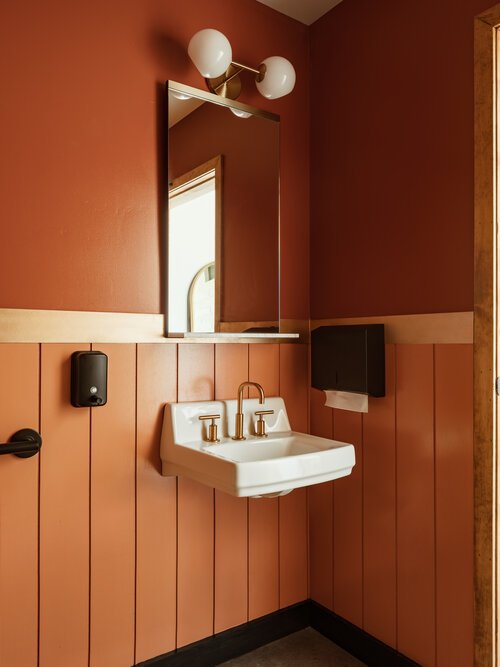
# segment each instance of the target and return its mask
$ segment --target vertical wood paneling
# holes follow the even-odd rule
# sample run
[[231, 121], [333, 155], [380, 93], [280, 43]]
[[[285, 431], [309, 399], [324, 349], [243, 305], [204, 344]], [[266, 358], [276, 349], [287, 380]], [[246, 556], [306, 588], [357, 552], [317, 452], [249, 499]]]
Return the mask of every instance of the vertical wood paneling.
[[249, 346], [242, 344], [217, 344], [215, 347], [215, 397], [217, 400], [236, 399], [239, 385], [243, 382], [248, 380]]
[[472, 373], [473, 367], [473, 353], [471, 345], [436, 345], [435, 352], [436, 483], [436, 535], [437, 667], [468, 667], [473, 664], [473, 457]]
[[[38, 607], [38, 495], [39, 455], [24, 460], [10, 454], [0, 457], [0, 665], [20, 665], [33, 666], [37, 664]], [[0, 344], [0, 442], [7, 442], [13, 433], [22, 428], [32, 428], [39, 431], [39, 349], [39, 345]]]
[[249, 499], [249, 621], [275, 611], [279, 608], [279, 522], [278, 499]]
[[[280, 363], [279, 359], [280, 353], [280, 346], [275, 344], [260, 344], [249, 346], [249, 380], [260, 383], [263, 387], [267, 396], [278, 396], [280, 390], [279, 386], [280, 376]], [[256, 390], [251, 389], [251, 396], [257, 396]]]
[[[285, 607], [306, 599], [308, 595], [308, 550], [307, 489], [298, 489], [279, 499], [280, 575], [280, 607]], [[308, 390], [309, 384], [308, 357], [309, 349], [306, 345], [282, 344], [280, 348], [280, 395], [284, 398], [290, 418], [292, 429], [304, 433], [308, 431]]]
[[369, 412], [363, 415], [363, 517], [364, 619], [364, 630], [391, 646], [396, 647], [396, 457], [395, 434], [395, 345], [386, 345], [386, 396], [382, 398], [369, 398]]
[[[215, 490], [215, 615], [214, 626], [215, 632], [220, 632], [247, 621], [248, 603], [248, 500], [244, 498], [237, 498]], [[236, 344], [217, 344], [215, 348], [216, 359], [215, 382], [215, 397], [219, 400], [236, 398], [239, 384], [248, 379], [248, 345]]]
[[435, 663], [435, 616], [434, 479], [434, 400], [433, 345], [396, 345], [397, 380], [397, 514], [398, 620], [398, 650], [426, 667], [432, 667]]
[[307, 492], [305, 488], [300, 488], [285, 496], [279, 498], [279, 542], [280, 564], [280, 607], [283, 608], [308, 598], [308, 532], [307, 509]]
[[173, 650], [176, 642], [177, 528], [176, 478], [161, 476], [159, 446], [164, 404], [177, 400], [177, 345], [142, 344], [137, 347], [137, 540], [136, 663]]
[[[322, 484], [314, 485], [308, 488], [309, 542], [309, 559], [310, 597], [327, 608], [333, 610], [333, 504], [334, 482], [329, 482]], [[324, 393], [315, 389], [310, 390], [310, 430], [311, 434], [327, 438], [333, 438], [333, 410], [324, 405], [325, 399]]]
[[89, 625], [89, 466], [90, 459], [89, 408], [72, 408], [70, 401], [70, 358], [73, 351], [88, 349], [88, 345], [43, 344], [41, 354], [41, 427], [43, 446], [41, 451], [40, 502], [40, 667], [52, 667], [63, 665], [88, 667]]
[[134, 663], [135, 605], [135, 467], [136, 461], [135, 438], [136, 362], [136, 345], [93, 345], [93, 349], [97, 349], [108, 355], [109, 372], [108, 387], [108, 401], [106, 405], [91, 411], [91, 507], [90, 652], [90, 666], [95, 667], [119, 667]]
[[[211, 635], [214, 627], [214, 491], [208, 487], [181, 476], [178, 481], [178, 578], [177, 645], [182, 646]], [[214, 400], [214, 346], [205, 344], [179, 345], [178, 378], [178, 401]]]
[[[276, 611], [279, 607], [279, 508], [278, 499], [264, 499], [256, 500], [250, 499], [248, 516], [249, 546], [249, 620], [254, 619], [262, 615]], [[271, 344], [249, 345], [249, 379], [260, 383], [268, 396], [279, 396], [279, 346]]]
[[293, 430], [304, 433], [308, 432], [309, 390], [309, 372], [308, 365], [309, 349], [306, 345], [283, 344], [280, 348], [280, 394], [285, 402]]
[[[136, 593], [136, 662], [173, 650], [176, 636], [176, 598], [179, 647], [270, 612], [307, 597], [307, 506], [305, 489], [279, 499], [241, 500], [216, 492], [208, 487], [180, 478], [177, 525], [176, 480], [160, 475], [159, 440], [164, 402], [177, 400], [177, 378], [179, 400], [207, 400], [216, 398], [232, 398], [245, 377], [262, 383], [268, 395], [283, 394], [295, 429], [307, 431], [307, 355], [302, 346], [272, 345], [217, 345], [181, 345], [177, 375], [177, 345], [139, 345], [137, 349], [137, 395], [135, 382], [136, 352], [135, 345], [99, 345], [110, 357], [109, 405], [93, 411], [72, 408], [69, 401], [70, 353], [87, 345], [42, 345], [41, 350], [41, 427], [44, 443], [40, 457], [22, 461], [14, 457], [0, 458], [0, 664], [36, 665], [37, 605], [38, 460], [40, 467], [40, 666], [83, 665], [90, 665], [120, 665], [134, 662], [134, 597]], [[472, 471], [472, 345], [404, 345], [387, 347], [387, 397], [370, 400], [370, 412], [365, 416], [324, 408], [322, 392], [311, 391], [311, 433], [355, 443], [357, 463], [351, 477], [309, 488], [310, 596], [385, 642], [397, 648], [426, 667], [466, 667], [472, 663], [472, 538], [473, 516]], [[6, 440], [18, 428], [38, 425], [39, 345], [1, 345], [2, 378], [0, 409], [1, 440]], [[137, 561], [136, 591], [134, 586], [135, 540]], [[135, 463], [135, 419], [137, 423], [137, 458]]]
[[363, 624], [363, 583], [362, 560], [362, 492], [363, 470], [362, 445], [362, 420], [360, 414], [342, 410], [334, 410], [334, 439], [355, 445], [356, 464], [350, 476], [335, 481], [334, 524], [335, 528], [334, 549], [334, 586], [333, 603], [335, 612], [361, 628]]

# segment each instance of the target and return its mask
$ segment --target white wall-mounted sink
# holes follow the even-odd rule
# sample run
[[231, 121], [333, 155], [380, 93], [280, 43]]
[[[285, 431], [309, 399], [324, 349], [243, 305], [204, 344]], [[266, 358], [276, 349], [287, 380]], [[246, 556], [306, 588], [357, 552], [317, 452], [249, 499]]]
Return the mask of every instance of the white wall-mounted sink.
[[[354, 447], [350, 444], [291, 431], [284, 400], [278, 397], [266, 398], [264, 405], [260, 405], [258, 399], [245, 399], [243, 408], [245, 441], [233, 441], [235, 416], [237, 409], [237, 400], [200, 402], [170, 403], [165, 406], [161, 443], [162, 474], [166, 476], [178, 475], [185, 476], [235, 496], [257, 496], [286, 493], [293, 489], [336, 479], [350, 474], [355, 462]], [[207, 423], [200, 421], [199, 416], [221, 414], [218, 421], [220, 444], [207, 442]], [[268, 437], [262, 438], [256, 435], [255, 412], [259, 410], [274, 410], [274, 414], [265, 416]]]

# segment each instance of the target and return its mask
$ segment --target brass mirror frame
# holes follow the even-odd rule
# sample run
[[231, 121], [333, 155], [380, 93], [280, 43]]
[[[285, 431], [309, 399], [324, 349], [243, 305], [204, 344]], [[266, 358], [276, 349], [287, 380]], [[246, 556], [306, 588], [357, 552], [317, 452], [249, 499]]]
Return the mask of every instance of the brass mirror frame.
[[[280, 116], [271, 112], [255, 108], [241, 102], [222, 97], [207, 91], [202, 90], [170, 80], [165, 83], [165, 93], [166, 101], [165, 108], [167, 125], [165, 155], [167, 189], [166, 200], [164, 207], [165, 212], [164, 217], [165, 222], [164, 243], [165, 260], [164, 283], [162, 287], [164, 292], [164, 310], [165, 336], [175, 338], [189, 337], [202, 334], [193, 334], [189, 332], [170, 332], [168, 320], [168, 257], [169, 202], [168, 191], [168, 163], [169, 147], [168, 108], [170, 92], [182, 93], [198, 99], [225, 107], [242, 111], [269, 120], [280, 123]], [[252, 338], [282, 338], [281, 325], [281, 219], [280, 215], [281, 207], [281, 175], [279, 169], [278, 178], [278, 313], [279, 333], [252, 333]], [[225, 338], [232, 336], [245, 336], [244, 331], [236, 334], [230, 334], [222, 332], [209, 332], [202, 337]], [[280, 132], [278, 132], [278, 148], [279, 156], [281, 155]]]

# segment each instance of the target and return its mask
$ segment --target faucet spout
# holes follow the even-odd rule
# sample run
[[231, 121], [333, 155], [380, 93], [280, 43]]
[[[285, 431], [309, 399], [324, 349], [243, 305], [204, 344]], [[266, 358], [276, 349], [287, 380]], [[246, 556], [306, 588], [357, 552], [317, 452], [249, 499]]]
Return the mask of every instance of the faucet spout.
[[235, 435], [233, 436], [233, 440], [242, 440], [246, 439], [243, 433], [244, 428], [243, 401], [243, 392], [246, 386], [251, 386], [257, 389], [259, 393], [259, 403], [262, 405], [265, 401], [265, 395], [263, 387], [258, 383], [251, 381], [246, 381], [241, 383], [238, 389], [238, 410], [235, 417]]

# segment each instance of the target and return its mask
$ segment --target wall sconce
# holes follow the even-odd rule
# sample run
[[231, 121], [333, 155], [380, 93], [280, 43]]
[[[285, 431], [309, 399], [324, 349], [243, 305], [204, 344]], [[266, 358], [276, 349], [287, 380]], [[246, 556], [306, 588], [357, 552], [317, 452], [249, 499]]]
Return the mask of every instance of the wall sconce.
[[293, 65], [286, 59], [280, 56], [272, 56], [267, 58], [256, 68], [250, 67], [237, 62], [233, 61], [231, 44], [224, 34], [214, 29], [203, 29], [195, 34], [189, 42], [188, 53], [194, 64], [205, 79], [208, 89], [213, 93], [231, 99], [237, 99], [241, 91], [242, 86], [240, 76], [241, 72], [246, 70], [254, 73], [257, 88], [262, 95], [268, 99], [277, 99], [290, 93], [295, 86], [296, 76]]

